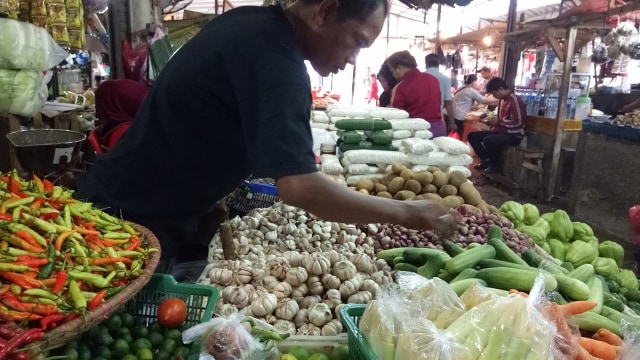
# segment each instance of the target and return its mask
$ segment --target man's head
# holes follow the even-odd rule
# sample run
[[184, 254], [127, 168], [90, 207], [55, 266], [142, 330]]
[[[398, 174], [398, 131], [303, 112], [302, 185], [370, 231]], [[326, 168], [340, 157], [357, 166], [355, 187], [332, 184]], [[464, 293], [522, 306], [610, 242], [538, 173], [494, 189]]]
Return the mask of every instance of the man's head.
[[396, 80], [401, 81], [406, 73], [411, 70], [417, 67], [417, 63], [415, 58], [410, 52], [405, 50], [397, 52], [388, 57], [386, 61], [393, 75]]
[[508, 86], [504, 80], [500, 78], [494, 77], [487, 83], [486, 88], [487, 93], [491, 94], [497, 99], [502, 99], [509, 95], [511, 91]]
[[429, 54], [425, 56], [425, 63], [427, 68], [438, 68], [440, 64], [439, 61], [438, 56], [435, 54]]
[[485, 66], [478, 70], [478, 71], [485, 80], [488, 80], [492, 78], [491, 69]]
[[473, 74], [471, 74], [464, 77], [464, 83], [465, 85], [474, 87], [478, 80], [477, 75]]
[[318, 73], [322, 76], [326, 76], [344, 69], [347, 64], [355, 64], [356, 58], [360, 50], [370, 46], [380, 33], [389, 10], [388, 0], [350, 0], [346, 1], [334, 0], [300, 0], [297, 4], [286, 10], [296, 18], [292, 20], [296, 34], [304, 55]]

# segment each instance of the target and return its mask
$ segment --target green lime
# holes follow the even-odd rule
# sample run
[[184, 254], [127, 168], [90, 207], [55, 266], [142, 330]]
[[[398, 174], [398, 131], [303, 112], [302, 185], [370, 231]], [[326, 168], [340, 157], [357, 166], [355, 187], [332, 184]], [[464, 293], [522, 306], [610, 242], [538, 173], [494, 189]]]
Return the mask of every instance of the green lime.
[[120, 315], [116, 314], [114, 314], [107, 320], [107, 324], [106, 325], [110, 332], [112, 333], [116, 333], [116, 331], [122, 327], [123, 322]]
[[161, 349], [155, 353], [153, 359], [156, 360], [170, 360], [171, 358], [171, 354], [166, 351], [167, 350]]
[[74, 348], [67, 348], [63, 354], [65, 356], [69, 359], [67, 360], [77, 360], [79, 356], [78, 351]]
[[90, 360], [93, 358], [90, 348], [86, 346], [79, 346], [77, 349], [78, 356], [78, 360]]
[[174, 351], [173, 356], [176, 357], [182, 356], [183, 359], [187, 359], [191, 351], [189, 347], [182, 345], [184, 346], [180, 346]]
[[117, 337], [121, 337], [126, 334], [131, 334], [131, 330], [129, 328], [125, 327], [122, 327], [118, 329], [115, 334]]
[[98, 326], [93, 326], [85, 333], [83, 337], [86, 338], [90, 339], [95, 338], [100, 334], [100, 329], [102, 329]]
[[77, 340], [73, 340], [69, 342], [68, 342], [66, 346], [66, 348], [70, 348], [75, 349], [78, 347], [78, 342]]
[[125, 340], [128, 344], [132, 344], [134, 339], [133, 338], [131, 334], [127, 333], [120, 336], [119, 339]]
[[117, 339], [113, 346], [113, 354], [117, 357], [121, 357], [125, 355], [129, 352], [129, 342], [128, 342], [124, 339]]
[[170, 353], [173, 353], [176, 349], [178, 345], [178, 343], [173, 339], [171, 339], [167, 338], [162, 345], [162, 349], [163, 349]]
[[309, 360], [329, 360], [327, 356], [324, 354], [319, 353], [315, 353], [309, 357]]
[[163, 330], [160, 324], [156, 321], [152, 323], [148, 326], [149, 331], [152, 332], [162, 332]]
[[142, 325], [136, 325], [132, 330], [132, 332], [131, 332], [135, 339], [136, 338], [142, 338], [147, 337], [149, 333], [149, 329], [146, 326]]
[[299, 346], [294, 346], [290, 348], [289, 349], [287, 353], [294, 356], [297, 360], [307, 360], [310, 356], [310, 354], [306, 347]]
[[176, 341], [177, 342], [181, 342], [182, 338], [182, 334], [180, 330], [176, 329], [170, 329], [165, 332], [165, 338], [172, 339]]
[[128, 354], [124, 356], [119, 360], [138, 360], [137, 356], [132, 354]]
[[179, 326], [179, 330], [182, 332], [183, 332], [192, 326], [189, 325], [185, 322], [184, 322]]
[[102, 345], [100, 346], [99, 346], [95, 354], [100, 357], [103, 357], [107, 359], [111, 359], [112, 355], [112, 352], [108, 346]]
[[131, 353], [137, 353], [137, 351], [144, 348], [148, 349], [152, 349], [152, 345], [148, 338], [137, 338], [133, 343], [130, 350]]
[[348, 360], [349, 358], [349, 350], [347, 345], [339, 345], [334, 348], [329, 357], [330, 360]]
[[153, 360], [153, 352], [150, 350], [152, 349], [145, 348], [141, 348], [136, 353], [138, 360]]
[[134, 326], [135, 324], [135, 317], [132, 315], [128, 313], [125, 313], [120, 316], [122, 321], [122, 327], [130, 328]]
[[165, 339], [165, 338], [161, 333], [157, 332], [151, 332], [148, 337], [152, 345], [152, 349], [157, 349], [161, 347]]
[[108, 333], [106, 334], [101, 334], [96, 340], [97, 344], [99, 345], [103, 345], [108, 346], [114, 343], [114, 341], [113, 337], [109, 334]]

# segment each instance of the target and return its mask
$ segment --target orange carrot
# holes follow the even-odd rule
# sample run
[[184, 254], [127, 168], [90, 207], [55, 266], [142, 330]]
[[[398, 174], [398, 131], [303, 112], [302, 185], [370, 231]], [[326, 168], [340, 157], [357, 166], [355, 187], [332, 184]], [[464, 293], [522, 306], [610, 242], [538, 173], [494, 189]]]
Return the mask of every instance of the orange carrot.
[[602, 360], [591, 355], [587, 350], [580, 346], [578, 346], [578, 352], [576, 356], [575, 360]]
[[528, 298], [528, 294], [515, 289], [511, 289], [509, 292], [509, 294], [517, 294], [526, 298]]
[[580, 346], [583, 348], [593, 356], [600, 358], [604, 360], [615, 360], [620, 349], [620, 347], [611, 345], [604, 342], [584, 337], [580, 337]]
[[590, 301], [574, 301], [563, 305], [559, 305], [560, 311], [566, 316], [581, 314], [591, 310], [597, 306], [596, 302]]
[[602, 328], [604, 329], [599, 329], [593, 336], [592, 338], [596, 340], [602, 341], [608, 344], [616, 346], [621, 346], [623, 345], [623, 341], [618, 335], [607, 329]]

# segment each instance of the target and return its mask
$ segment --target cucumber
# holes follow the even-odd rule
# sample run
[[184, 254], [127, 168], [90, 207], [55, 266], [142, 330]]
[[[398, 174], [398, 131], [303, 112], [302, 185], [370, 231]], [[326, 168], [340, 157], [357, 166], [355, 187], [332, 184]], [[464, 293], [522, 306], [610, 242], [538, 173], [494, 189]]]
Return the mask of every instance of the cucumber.
[[483, 245], [476, 248], [468, 250], [450, 259], [445, 262], [445, 270], [451, 274], [458, 274], [465, 269], [476, 267], [481, 260], [486, 259], [493, 258], [496, 253], [495, 249], [491, 246], [487, 245]]
[[605, 286], [604, 279], [598, 276], [594, 276], [586, 283], [589, 288], [589, 293], [588, 300], [592, 301], [596, 303], [596, 307], [590, 311], [600, 314], [602, 309], [604, 298], [604, 288]]
[[496, 254], [495, 258], [498, 260], [501, 260], [521, 265], [528, 266], [528, 264], [519, 256], [504, 243], [501, 239], [497, 238], [488, 238], [490, 239], [486, 242], [496, 250]]
[[402, 255], [405, 258], [406, 262], [414, 265], [418, 267], [424, 265], [427, 260], [426, 256], [432, 255], [441, 257], [443, 261], [448, 259], [451, 257], [446, 253], [439, 250], [427, 248], [405, 248]]
[[390, 264], [392, 264], [394, 258], [398, 257], [403, 256], [403, 252], [410, 249], [422, 253], [435, 253], [439, 254], [443, 256], [443, 260], [446, 260], [450, 258], [450, 256], [444, 252], [439, 250], [424, 248], [400, 247], [402, 248], [395, 248], [391, 249], [383, 250], [377, 253], [376, 256], [378, 259], [382, 259], [386, 261]]
[[487, 239], [489, 240], [494, 239], [503, 240], [503, 234], [502, 229], [500, 226], [494, 225], [492, 226], [491, 226], [487, 234]]
[[469, 244], [465, 250], [465, 251], [468, 250], [476, 248], [482, 246], [482, 244], [478, 243], [474, 243], [476, 242]]
[[[527, 292], [531, 290], [539, 273], [536, 269], [518, 269], [502, 267], [480, 269], [477, 273], [475, 277], [483, 280], [491, 287], [506, 290], [514, 289]], [[547, 277], [545, 287], [548, 290], [554, 290], [557, 286], [557, 281], [552, 277]]]
[[540, 256], [530, 249], [527, 249], [522, 252], [521, 257], [527, 264], [533, 267], [538, 268], [540, 264], [544, 259]]
[[450, 284], [450, 286], [458, 296], [460, 296], [470, 287], [474, 284], [478, 283], [484, 286], [487, 286], [486, 282], [480, 279], [474, 278], [469, 278], [467, 279], [461, 280], [454, 283]]
[[439, 278], [444, 281], [448, 283], [452, 281], [453, 280], [455, 276], [450, 274], [445, 271], [441, 269], [437, 276]]
[[575, 270], [575, 268], [573, 264], [569, 262], [563, 262], [560, 266], [564, 268], [570, 272]]
[[412, 272], [416, 273], [418, 269], [417, 267], [411, 264], [405, 263], [399, 263], [394, 265], [394, 270], [399, 271], [405, 271]]
[[566, 276], [558, 275], [554, 275], [558, 285], [558, 290], [572, 300], [586, 300], [589, 298], [589, 294], [590, 290], [588, 285], [583, 282], [579, 280]]
[[446, 252], [451, 256], [456, 256], [464, 252], [465, 251], [462, 247], [455, 243], [449, 240], [448, 240], [443, 243], [443, 247]]
[[537, 270], [533, 268], [526, 264], [522, 265], [513, 263], [511, 262], [493, 259], [485, 259], [480, 262], [479, 265], [480, 268], [504, 267], [519, 269], [520, 269]]
[[474, 278], [478, 271], [472, 268], [469, 268], [464, 270], [460, 273], [454, 278], [450, 281], [450, 284], [453, 283], [463, 280]]
[[603, 305], [618, 311], [623, 311], [624, 309], [624, 303], [615, 297], [610, 293], [604, 292], [603, 295]]
[[590, 278], [592, 278], [595, 274], [595, 270], [592, 264], [584, 264], [579, 266], [575, 269], [576, 270], [570, 272], [567, 276], [584, 282], [588, 282]]
[[418, 268], [417, 271], [418, 274], [428, 279], [436, 277], [442, 268], [444, 262], [440, 255], [430, 254], [431, 255], [422, 254], [421, 258], [426, 260], [423, 265]]
[[392, 263], [394, 266], [398, 263], [402, 263], [406, 262], [404, 258], [401, 256], [399, 256], [393, 259]]
[[621, 315], [622, 314], [603, 305], [602, 316], [591, 311], [576, 315], [573, 316], [573, 322], [578, 326], [580, 330], [592, 332], [595, 332], [602, 328], [608, 329], [619, 336], [622, 336], [620, 324], [621, 317], [614, 319], [615, 315], [608, 314], [608, 309]]
[[570, 272], [566, 269], [557, 264], [554, 263], [546, 260], [543, 260], [538, 267], [545, 270], [552, 274], [557, 275], [568, 275]]

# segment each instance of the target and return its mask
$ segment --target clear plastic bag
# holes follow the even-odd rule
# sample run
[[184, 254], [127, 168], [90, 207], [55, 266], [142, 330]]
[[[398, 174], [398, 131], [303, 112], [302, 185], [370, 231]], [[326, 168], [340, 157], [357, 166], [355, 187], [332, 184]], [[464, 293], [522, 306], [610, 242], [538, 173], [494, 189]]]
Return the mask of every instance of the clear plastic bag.
[[0, 18], [0, 68], [7, 69], [35, 70], [44, 71], [53, 68], [70, 55], [65, 50], [56, 44], [48, 32], [43, 28], [24, 22], [8, 19]]
[[623, 321], [623, 323], [621, 324], [623, 336], [623, 344], [621, 350], [618, 354], [616, 360], [637, 360], [640, 352], [640, 331], [635, 327], [628, 323]]
[[280, 355], [276, 343], [287, 338], [290, 334], [279, 334], [270, 325], [244, 316], [238, 312], [227, 317], [217, 317], [207, 322], [195, 326], [184, 331], [182, 336], [183, 342], [187, 344], [197, 341], [201, 344], [200, 360], [230, 360], [241, 359], [264, 360], [278, 360]]
[[416, 137], [412, 137], [414, 138], [409, 138], [402, 140], [402, 145], [406, 148], [408, 152], [413, 154], [420, 155], [426, 154], [433, 151], [433, 148], [428, 140], [423, 139]]
[[0, 113], [4, 112], [27, 117], [32, 117], [41, 110], [47, 98], [48, 93], [46, 84], [51, 75], [43, 76], [42, 71], [30, 70], [8, 70], [0, 69]]

